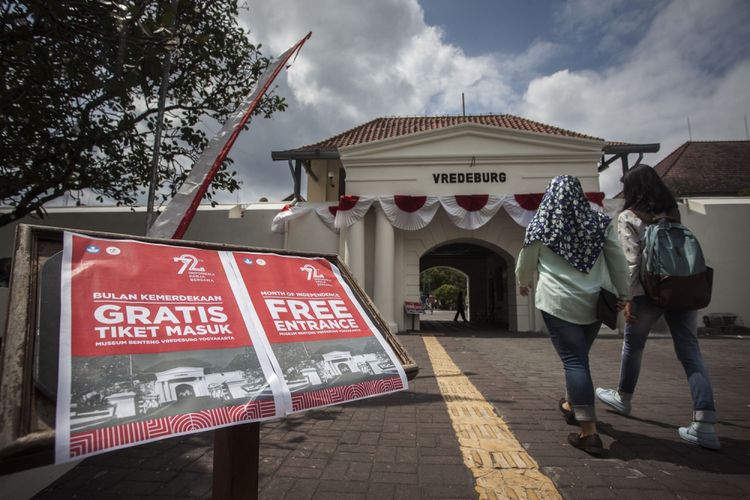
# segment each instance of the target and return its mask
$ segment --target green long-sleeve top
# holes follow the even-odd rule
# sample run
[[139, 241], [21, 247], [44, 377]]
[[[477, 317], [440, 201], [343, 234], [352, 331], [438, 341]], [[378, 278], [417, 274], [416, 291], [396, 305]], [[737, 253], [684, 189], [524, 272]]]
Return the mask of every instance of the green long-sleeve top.
[[600, 289], [605, 287], [622, 299], [628, 299], [628, 271], [627, 262], [619, 242], [616, 228], [612, 223], [606, 228], [604, 248], [589, 273], [582, 272], [573, 267], [569, 262], [538, 241], [523, 248], [517, 259], [516, 274], [518, 286], [532, 287], [534, 272], [537, 271], [539, 275], [535, 296], [535, 304], [537, 308], [559, 318], [572, 323], [585, 325], [597, 322], [596, 305]]

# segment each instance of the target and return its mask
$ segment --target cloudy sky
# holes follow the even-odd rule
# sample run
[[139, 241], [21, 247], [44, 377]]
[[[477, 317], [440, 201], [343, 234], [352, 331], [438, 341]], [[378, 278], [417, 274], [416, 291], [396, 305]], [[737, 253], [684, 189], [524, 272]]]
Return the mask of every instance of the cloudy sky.
[[[267, 120], [257, 119], [231, 152], [243, 181], [243, 191], [220, 198], [226, 202], [253, 202], [264, 196], [275, 201], [293, 192], [287, 162], [272, 162], [271, 151], [289, 149], [319, 141], [380, 116], [461, 114], [461, 93], [465, 94], [467, 114], [509, 113], [609, 140], [637, 143], [661, 142], [661, 151], [644, 159], [653, 165], [689, 138], [688, 119], [693, 140], [745, 140], [745, 118], [750, 119], [750, 3], [746, 0], [461, 0], [248, 0], [248, 10], [242, 13], [241, 21], [265, 55], [276, 57], [311, 30], [313, 34], [291, 68], [277, 79], [276, 91], [287, 98], [289, 109]], [[615, 190], [616, 168], [602, 182], [606, 193]]]

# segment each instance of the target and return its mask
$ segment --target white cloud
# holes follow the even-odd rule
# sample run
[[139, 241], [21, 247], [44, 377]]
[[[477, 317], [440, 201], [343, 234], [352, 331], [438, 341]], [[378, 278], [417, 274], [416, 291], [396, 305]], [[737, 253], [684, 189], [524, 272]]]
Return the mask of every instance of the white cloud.
[[241, 152], [234, 151], [235, 167], [244, 179], [242, 201], [254, 201], [260, 197], [279, 198], [291, 192], [291, 179], [286, 165], [270, 161], [270, 151], [289, 149], [321, 140], [380, 116], [461, 113], [461, 92], [466, 94], [467, 113], [506, 113], [517, 99], [508, 82], [508, 78], [526, 73], [535, 61], [547, 57], [553, 46], [546, 43], [538, 44], [516, 64], [510, 57], [502, 61], [490, 56], [467, 57], [460, 48], [445, 43], [440, 29], [425, 25], [422, 9], [415, 0], [357, 1], [332, 0], [311, 2], [278, 0], [273, 2], [251, 1], [249, 12], [241, 13], [240, 20], [251, 32], [252, 41], [263, 43], [262, 52], [268, 56], [278, 56], [309, 31], [313, 33], [292, 67], [278, 78], [279, 93], [287, 97], [289, 109], [268, 121], [259, 121], [237, 141]]
[[[461, 93], [465, 93], [468, 113], [511, 113], [607, 139], [634, 142], [661, 142], [661, 152], [645, 159], [652, 164], [688, 139], [687, 116], [691, 122], [694, 139], [744, 139], [743, 115], [750, 114], [750, 94], [745, 89], [750, 77], [750, 5], [744, 0], [682, 0], [650, 2], [571, 0], [561, 8], [558, 30], [570, 38], [550, 41], [541, 34], [523, 53], [467, 57], [459, 47], [445, 43], [441, 29], [425, 25], [422, 9], [416, 0], [319, 0], [314, 2], [278, 1], [250, 1], [250, 11], [240, 15], [265, 54], [276, 57], [309, 31], [314, 33], [291, 68], [278, 78], [278, 92], [288, 98], [289, 109], [268, 120], [259, 120], [241, 138], [233, 154], [236, 169], [245, 180], [241, 201], [252, 201], [264, 196], [277, 199], [291, 192], [292, 186], [287, 165], [270, 160], [270, 151], [288, 149], [318, 141], [379, 116], [454, 114], [461, 113]], [[571, 55], [583, 39], [591, 50], [610, 55], [605, 65], [583, 71], [563, 70], [540, 75], [541, 67]], [[605, 176], [604, 189], [609, 192], [616, 190], [617, 165]]]
[[[661, 143], [661, 151], [647, 160], [654, 163], [689, 139], [687, 121], [689, 116], [694, 140], [744, 139], [743, 116], [750, 113], [750, 93], [746, 91], [750, 76], [750, 5], [745, 2], [674, 1], [656, 17], [644, 37], [622, 64], [598, 71], [561, 71], [531, 80], [519, 106], [519, 113], [531, 118], [612, 140]], [[617, 167], [607, 174], [604, 184], [605, 191], [616, 191]]]

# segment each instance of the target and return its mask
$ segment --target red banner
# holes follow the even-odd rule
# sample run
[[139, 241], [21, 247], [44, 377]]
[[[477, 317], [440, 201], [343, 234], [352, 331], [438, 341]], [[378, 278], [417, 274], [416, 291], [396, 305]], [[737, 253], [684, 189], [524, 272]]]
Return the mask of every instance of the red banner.
[[260, 321], [268, 339], [272, 343], [326, 340], [372, 336], [372, 332], [356, 308], [351, 298], [332, 271], [330, 262], [322, 258], [290, 257], [272, 254], [234, 253], [233, 255]]
[[217, 349], [251, 346], [250, 338], [234, 298], [217, 252], [198, 249], [144, 244], [132, 241], [110, 241], [74, 236], [72, 242], [71, 271], [71, 329], [76, 333], [72, 338], [72, 356], [94, 356], [153, 353], [178, 350]]

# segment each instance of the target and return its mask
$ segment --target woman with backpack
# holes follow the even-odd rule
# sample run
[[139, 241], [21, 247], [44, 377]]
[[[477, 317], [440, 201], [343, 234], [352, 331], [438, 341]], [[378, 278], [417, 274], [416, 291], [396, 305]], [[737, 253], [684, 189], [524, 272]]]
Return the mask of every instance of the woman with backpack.
[[627, 265], [617, 238], [617, 233], [610, 217], [592, 209], [577, 178], [570, 176], [558, 176], [552, 180], [535, 215], [527, 228], [523, 248], [518, 257], [516, 271], [520, 294], [527, 297], [537, 271], [539, 275], [535, 297], [535, 305], [541, 312], [552, 342], [563, 364], [567, 394], [557, 405], [568, 424], [581, 426], [581, 431], [570, 433], [567, 439], [570, 445], [595, 455], [603, 453], [602, 441], [596, 431], [596, 420], [594, 390], [589, 365], [589, 352], [601, 326], [601, 321], [597, 316], [597, 302], [602, 288], [613, 291], [622, 299], [627, 298]]
[[649, 224], [665, 217], [675, 222], [680, 222], [680, 215], [675, 199], [655, 170], [647, 165], [641, 164], [628, 171], [623, 178], [624, 207], [618, 218], [618, 228], [619, 238], [627, 260], [629, 270], [630, 300], [625, 307], [624, 314], [626, 321], [618, 390], [596, 388], [596, 397], [617, 413], [627, 416], [631, 410], [631, 402], [638, 379], [644, 347], [649, 333], [655, 322], [663, 315], [669, 327], [676, 354], [686, 373], [693, 401], [693, 422], [687, 427], [680, 427], [678, 431], [680, 437], [687, 442], [716, 450], [720, 449], [720, 443], [715, 431], [716, 413], [711, 382], [700, 351], [697, 336], [697, 310], [667, 310], [657, 305], [644, 289], [642, 278], [644, 239]]

